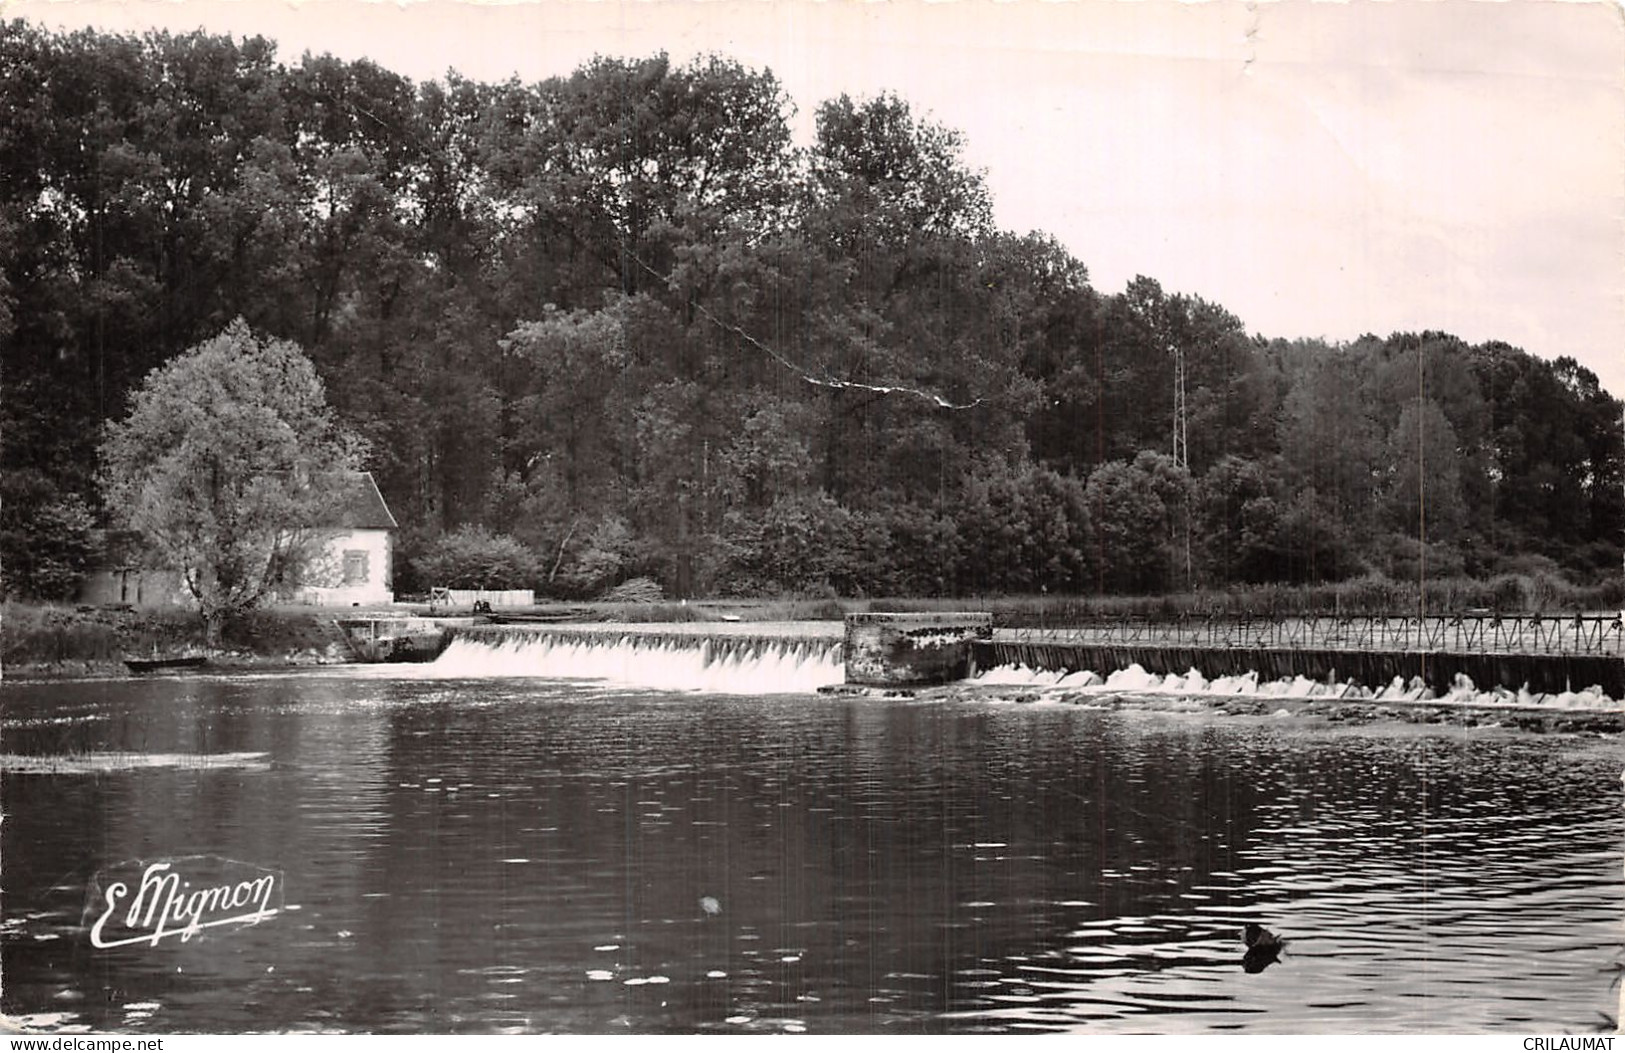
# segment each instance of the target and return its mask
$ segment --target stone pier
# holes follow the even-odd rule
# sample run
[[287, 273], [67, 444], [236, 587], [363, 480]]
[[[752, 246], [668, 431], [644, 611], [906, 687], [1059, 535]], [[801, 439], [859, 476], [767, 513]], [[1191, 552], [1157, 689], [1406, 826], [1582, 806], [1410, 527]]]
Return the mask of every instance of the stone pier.
[[845, 679], [848, 684], [879, 687], [928, 686], [961, 680], [972, 674], [972, 643], [992, 641], [992, 617], [990, 613], [964, 612], [931, 613], [867, 613], [846, 615], [844, 647]]

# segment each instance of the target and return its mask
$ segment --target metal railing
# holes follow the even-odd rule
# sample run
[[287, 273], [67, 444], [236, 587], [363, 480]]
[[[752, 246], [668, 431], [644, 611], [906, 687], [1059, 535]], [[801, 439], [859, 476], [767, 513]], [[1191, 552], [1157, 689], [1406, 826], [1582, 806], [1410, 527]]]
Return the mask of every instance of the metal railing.
[[1087, 619], [1062, 624], [1037, 618], [1004, 617], [995, 628], [995, 639], [1015, 642], [1322, 650], [1429, 651], [1477, 654], [1625, 655], [1625, 629], [1619, 615], [1516, 615], [1469, 613], [1450, 615], [1291, 615], [1283, 616], [1185, 615], [1157, 618]]

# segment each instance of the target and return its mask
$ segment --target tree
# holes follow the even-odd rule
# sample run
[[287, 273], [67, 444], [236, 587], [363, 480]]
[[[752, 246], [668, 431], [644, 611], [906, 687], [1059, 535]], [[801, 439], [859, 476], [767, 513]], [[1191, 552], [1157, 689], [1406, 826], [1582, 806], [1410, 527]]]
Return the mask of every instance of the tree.
[[258, 37], [240, 42], [198, 34], [113, 37], [88, 31], [55, 36], [18, 21], [0, 25], [0, 108], [6, 115], [0, 134], [0, 299], [15, 302], [0, 345], [0, 421], [6, 438], [0, 472], [40, 472], [52, 486], [35, 492], [46, 503], [13, 509], [23, 517], [43, 516], [58, 494], [91, 492], [98, 429], [123, 409], [128, 392], [148, 370], [221, 328], [238, 313], [254, 319], [289, 297], [276, 269], [293, 255], [275, 229], [286, 216], [270, 192], [273, 141], [283, 128], [272, 44]]
[[516, 440], [527, 461], [556, 454], [563, 464], [566, 503], [573, 511], [588, 506], [625, 459], [623, 428], [630, 414], [619, 404], [624, 395], [625, 374], [635, 366], [633, 336], [639, 313], [652, 307], [644, 298], [616, 298], [602, 310], [561, 311], [548, 304], [539, 320], [521, 322], [501, 344], [504, 350], [529, 377], [531, 393], [516, 401]]
[[814, 181], [825, 201], [838, 200], [860, 219], [846, 230], [855, 239], [895, 247], [936, 236], [976, 236], [992, 233], [992, 201], [981, 172], [966, 168], [961, 159], [964, 144], [961, 133], [913, 115], [907, 102], [894, 94], [884, 95], [859, 103], [844, 95], [823, 104], [817, 112], [817, 141], [813, 158]]
[[549, 585], [564, 593], [582, 596], [597, 595], [618, 582], [634, 558], [634, 537], [626, 521], [619, 516], [611, 514], [604, 517], [589, 529], [577, 533], [579, 544], [570, 548], [562, 547], [549, 574]]
[[1279, 561], [1272, 580], [1294, 582], [1319, 582], [1344, 580], [1359, 569], [1354, 546], [1347, 523], [1338, 517], [1313, 487], [1294, 492], [1283, 500], [1275, 546], [1279, 553]]
[[[419, 556], [446, 532], [471, 524], [512, 536], [540, 558], [538, 584], [580, 594], [647, 572], [680, 596], [757, 582], [766, 590], [1028, 588], [1091, 580], [1120, 589], [1343, 576], [1394, 548], [1393, 530], [1417, 531], [1425, 499], [1428, 540], [1455, 547], [1472, 570], [1538, 552], [1584, 575], [1618, 567], [1625, 519], [1620, 407], [1579, 364], [1426, 331], [1332, 343], [1256, 338], [1224, 307], [1138, 276], [1115, 296], [1095, 292], [1086, 267], [1047, 235], [998, 230], [986, 178], [966, 161], [966, 140], [891, 94], [817, 104], [810, 142], [797, 146], [793, 107], [773, 74], [722, 58], [606, 57], [544, 82], [414, 81], [368, 62], [312, 54], [285, 65], [263, 38], [48, 32], [14, 20], [0, 33], [0, 555], [11, 590], [65, 593], [87, 555], [84, 513], [95, 514], [95, 442], [148, 373], [242, 317], [253, 329], [297, 341], [322, 376], [330, 405], [377, 453], [370, 465], [407, 528], [400, 551]], [[1177, 347], [1182, 365], [1189, 478], [1171, 464]], [[1074, 484], [1100, 472], [1081, 516]]]
[[1194, 519], [1197, 546], [1202, 555], [1203, 572], [1208, 584], [1253, 583], [1273, 580], [1283, 573], [1281, 554], [1277, 543], [1282, 512], [1270, 489], [1270, 475], [1261, 464], [1227, 455], [1207, 471], [1196, 484]]
[[1456, 434], [1442, 410], [1431, 400], [1407, 402], [1387, 443], [1389, 472], [1384, 494], [1387, 515], [1391, 527], [1422, 541], [1455, 541], [1467, 523], [1460, 476], [1460, 453]]
[[1367, 386], [1371, 364], [1355, 349], [1323, 350], [1310, 353], [1288, 363], [1290, 386], [1282, 402], [1278, 440], [1285, 482], [1295, 491], [1316, 490], [1322, 509], [1358, 534], [1369, 527], [1375, 511], [1379, 465], [1382, 459], [1383, 431]]
[[[1493, 513], [1490, 499], [1492, 450], [1488, 440], [1491, 411], [1472, 368], [1467, 345], [1449, 334], [1430, 332], [1419, 334], [1392, 334], [1375, 354], [1370, 399], [1381, 428], [1391, 438], [1405, 412], [1415, 413], [1417, 399], [1425, 399], [1447, 422], [1455, 440], [1450, 459], [1460, 479], [1460, 497], [1466, 522], [1476, 525], [1487, 521]], [[1415, 458], [1414, 447], [1400, 453]], [[1395, 464], [1391, 449], [1387, 464]]]
[[960, 582], [979, 592], [1037, 593], [1042, 591], [1079, 592], [1088, 583], [1089, 553], [1089, 520], [1084, 485], [1078, 480], [1026, 462], [1013, 466], [995, 462], [983, 465], [969, 481], [956, 516], [960, 548]]
[[94, 553], [92, 514], [80, 496], [73, 494], [58, 495], [41, 474], [24, 470], [8, 472], [0, 480], [0, 580], [6, 595], [52, 600], [69, 599], [82, 579]]
[[275, 586], [296, 584], [300, 556], [337, 495], [321, 482], [333, 473], [355, 471], [360, 465], [360, 444], [340, 428], [326, 403], [324, 387], [312, 364], [293, 343], [259, 337], [240, 319], [225, 330], [151, 373], [134, 396], [128, 416], [110, 426], [101, 447], [101, 485], [106, 506], [114, 518], [141, 534], [159, 561], [178, 570], [197, 602], [210, 644], [217, 644], [226, 621], [256, 606]]
[[737, 594], [812, 595], [832, 591], [850, 594], [861, 586], [856, 555], [862, 539], [854, 515], [823, 492], [781, 498], [759, 514], [727, 513], [723, 527], [725, 543], [730, 556], [726, 589]]
[[1188, 474], [1165, 455], [1143, 450], [1133, 462], [1115, 461], [1101, 465], [1089, 476], [1084, 497], [1093, 530], [1097, 576], [1102, 590], [1153, 592], [1167, 588], [1177, 580], [1183, 581], [1184, 561], [1183, 535], [1175, 530], [1184, 520], [1190, 485]]

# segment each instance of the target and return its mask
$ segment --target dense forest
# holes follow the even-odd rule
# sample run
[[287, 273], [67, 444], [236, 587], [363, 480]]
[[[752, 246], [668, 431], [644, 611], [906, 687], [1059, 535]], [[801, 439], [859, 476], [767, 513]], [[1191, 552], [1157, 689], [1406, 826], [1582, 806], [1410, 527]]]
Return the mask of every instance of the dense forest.
[[[1341, 344], [1253, 336], [1224, 307], [1141, 278], [1108, 293], [1051, 237], [997, 230], [985, 181], [962, 162], [959, 134], [918, 115], [898, 96], [824, 101], [809, 146], [793, 141], [791, 103], [773, 75], [724, 59], [604, 58], [544, 83], [414, 82], [368, 62], [313, 55], [283, 62], [264, 38], [47, 32], [19, 21], [0, 25], [0, 434], [4, 441], [0, 544], [8, 595], [62, 597], [104, 553], [111, 515], [96, 487], [98, 440], [148, 373], [241, 318], [256, 331], [295, 342], [316, 365], [336, 413], [369, 444], [368, 464], [402, 526], [395, 586], [416, 592], [484, 558], [491, 584], [532, 584], [545, 594], [587, 597], [633, 577], [653, 578], [670, 594], [914, 595], [1143, 592], [1251, 583], [1542, 571], [1582, 583], [1619, 574], [1625, 518], [1621, 408], [1574, 359], [1543, 360], [1500, 342], [1472, 345], [1441, 332], [1400, 333]], [[1176, 368], [1182, 361], [1187, 429], [1175, 448]]]

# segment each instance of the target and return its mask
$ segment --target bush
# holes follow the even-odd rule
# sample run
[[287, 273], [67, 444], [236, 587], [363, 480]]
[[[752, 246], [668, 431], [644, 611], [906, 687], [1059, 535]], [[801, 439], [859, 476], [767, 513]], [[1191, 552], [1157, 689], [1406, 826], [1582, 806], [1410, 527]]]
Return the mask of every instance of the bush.
[[567, 546], [566, 553], [557, 573], [549, 575], [549, 591], [558, 595], [574, 597], [590, 596], [602, 590], [628, 569], [635, 547], [635, 540], [629, 525], [620, 517], [611, 515], [601, 519], [580, 537], [577, 544]]
[[708, 620], [707, 616], [697, 606], [684, 603], [662, 602], [630, 602], [619, 604], [607, 604], [595, 609], [595, 616], [602, 621], [640, 623], [690, 622]]
[[[980, 591], [1030, 593], [1048, 590], [1068, 591], [1082, 587], [1088, 581], [1092, 538], [1085, 486], [1074, 478], [1027, 464], [1012, 469], [997, 463], [986, 466], [967, 481], [962, 506], [954, 519], [959, 547], [958, 580]], [[1094, 496], [1101, 499], [1102, 489], [1097, 484]]]
[[946, 596], [955, 593], [962, 547], [957, 525], [953, 520], [918, 505], [904, 504], [872, 512], [866, 516], [867, 533], [882, 538], [882, 551], [873, 559], [873, 578], [868, 591], [886, 595], [909, 596]]
[[1556, 560], [1538, 553], [1526, 552], [1502, 556], [1495, 560], [1495, 570], [1498, 575], [1525, 578], [1541, 577], [1558, 578], [1563, 577], [1563, 570]]
[[1388, 536], [1384, 541], [1378, 558], [1387, 576], [1397, 581], [1413, 582], [1423, 580], [1458, 578], [1465, 573], [1465, 560], [1461, 552], [1451, 544], [1425, 543], [1407, 535], [1396, 533]]
[[532, 587], [539, 574], [539, 561], [535, 553], [511, 536], [494, 534], [482, 527], [468, 526], [443, 536], [414, 561], [414, 577], [422, 586], [467, 589], [520, 589]]
[[832, 591], [854, 592], [861, 561], [855, 558], [860, 548], [861, 535], [855, 515], [821, 491], [813, 495], [782, 498], [760, 514], [727, 513], [723, 529], [728, 564], [719, 583], [725, 594], [787, 596], [827, 595]]
[[602, 598], [603, 602], [620, 603], [658, 603], [664, 601], [664, 591], [658, 582], [646, 577], [637, 577], [624, 582], [607, 591]]
[[1347, 579], [1359, 571], [1356, 547], [1345, 524], [1314, 489], [1310, 487], [1283, 500], [1275, 547], [1278, 553], [1274, 576], [1277, 581], [1297, 583], [1339, 582]]
[[135, 611], [108, 609], [85, 610], [62, 606], [7, 603], [0, 612], [4, 630], [0, 637], [0, 664], [49, 663], [71, 661], [117, 661], [125, 655], [138, 655], [200, 646], [205, 642], [195, 612], [179, 609]]

